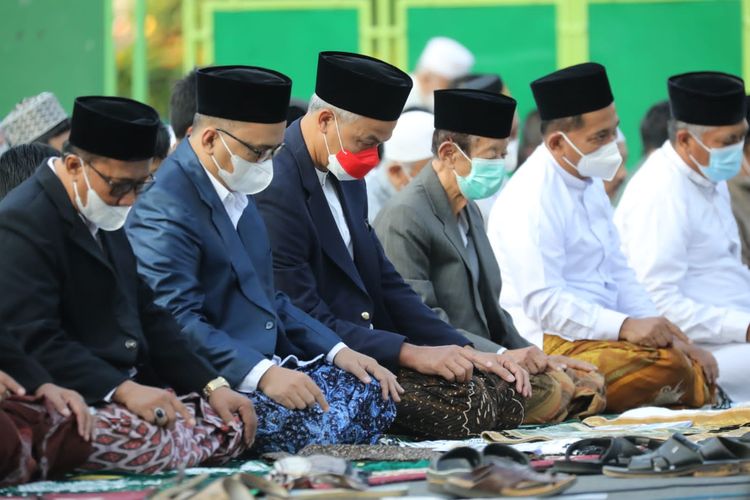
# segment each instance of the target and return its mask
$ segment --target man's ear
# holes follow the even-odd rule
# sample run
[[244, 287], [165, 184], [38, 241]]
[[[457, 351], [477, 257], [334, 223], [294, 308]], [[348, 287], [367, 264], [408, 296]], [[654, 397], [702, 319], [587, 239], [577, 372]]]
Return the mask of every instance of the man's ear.
[[438, 146], [437, 154], [438, 158], [443, 162], [448, 164], [453, 165], [456, 160], [456, 155], [460, 154], [455, 144], [451, 141], [445, 141]]
[[216, 145], [216, 141], [218, 141], [218, 133], [216, 129], [210, 128], [204, 128], [201, 134], [201, 144], [205, 152], [210, 155], [213, 155]]
[[544, 140], [549, 150], [553, 152], [558, 152], [562, 151], [563, 147], [564, 139], [561, 132], [553, 132]]
[[68, 174], [72, 176], [76, 176], [79, 172], [83, 165], [79, 156], [71, 154], [68, 154], [63, 157], [63, 162], [65, 167]]
[[675, 145], [684, 148], [682, 149], [688, 148], [688, 143], [692, 137], [688, 131], [684, 129], [680, 129], [675, 132]]
[[328, 109], [321, 109], [317, 115], [317, 123], [320, 131], [324, 134], [326, 133], [329, 126], [331, 126], [335, 118], [333, 112]]

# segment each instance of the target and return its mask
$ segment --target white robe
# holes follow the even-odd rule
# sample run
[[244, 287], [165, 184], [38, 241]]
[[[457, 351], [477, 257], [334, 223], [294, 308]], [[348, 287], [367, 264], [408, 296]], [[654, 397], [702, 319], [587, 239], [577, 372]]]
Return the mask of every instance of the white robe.
[[655, 307], [627, 264], [619, 248], [619, 238], [612, 221], [612, 209], [601, 179], [581, 180], [569, 174], [558, 165], [543, 143], [535, 151], [504, 187], [492, 209], [488, 224], [488, 235], [503, 276], [503, 285], [500, 302], [511, 314], [520, 333], [530, 341], [542, 347], [543, 332], [558, 335], [568, 340], [617, 340], [622, 323], [628, 317], [648, 317], [658, 315]]
[[741, 262], [741, 247], [738, 230], [731, 208], [729, 193], [725, 182], [714, 184], [690, 168], [668, 142], [651, 155], [627, 186], [615, 216], [615, 221], [622, 237], [622, 249], [638, 278], [644, 285], [660, 312], [676, 324], [695, 342], [713, 351], [719, 363], [720, 383], [733, 400], [750, 400], [750, 384], [746, 384], [750, 371], [750, 345], [746, 343], [747, 330], [750, 325], [750, 270]]

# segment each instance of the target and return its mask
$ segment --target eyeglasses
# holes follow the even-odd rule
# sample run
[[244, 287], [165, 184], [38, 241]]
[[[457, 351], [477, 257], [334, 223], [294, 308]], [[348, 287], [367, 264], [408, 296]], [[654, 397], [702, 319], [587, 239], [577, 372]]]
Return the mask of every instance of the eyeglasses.
[[154, 179], [153, 174], [148, 174], [145, 178], [137, 179], [119, 179], [105, 175], [95, 168], [92, 164], [81, 159], [82, 164], [88, 165], [97, 175], [109, 185], [111, 197], [116, 198], [118, 202], [125, 196], [131, 192], [140, 195], [153, 185]]
[[216, 130], [227, 135], [244, 146], [255, 155], [257, 162], [263, 162], [276, 156], [286, 144], [282, 143], [269, 148], [261, 149], [254, 146], [238, 138], [229, 132], [221, 128], [217, 128]]

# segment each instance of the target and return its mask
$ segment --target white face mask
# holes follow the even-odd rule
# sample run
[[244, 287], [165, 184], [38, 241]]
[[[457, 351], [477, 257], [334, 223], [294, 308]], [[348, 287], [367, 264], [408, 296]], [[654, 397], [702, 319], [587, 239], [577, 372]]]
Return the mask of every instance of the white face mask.
[[518, 139], [513, 139], [509, 141], [507, 148], [507, 154], [505, 158], [505, 166], [506, 172], [511, 173], [515, 171], [517, 167], [519, 142]]
[[212, 154], [211, 157], [218, 170], [218, 173], [226, 183], [230, 190], [247, 195], [254, 195], [266, 189], [271, 183], [273, 179], [273, 163], [271, 158], [263, 162], [257, 163], [251, 162], [232, 152], [224, 140], [221, 132], [217, 132], [222, 143], [231, 156], [230, 157], [234, 170], [231, 173], [221, 168]]
[[80, 159], [84, 179], [87, 186], [87, 205], [83, 205], [77, 186], [77, 182], [73, 184], [76, 204], [80, 214], [99, 229], [107, 231], [115, 231], [123, 227], [131, 207], [129, 206], [113, 206], [106, 203], [91, 186], [86, 171], [83, 159]]
[[581, 157], [577, 165], [574, 164], [564, 157], [563, 158], [569, 165], [577, 170], [581, 176], [590, 177], [601, 178], [606, 181], [611, 181], [622, 163], [622, 157], [617, 146], [616, 141], [612, 141], [592, 152], [587, 154], [582, 153], [578, 147], [567, 137], [565, 133], [561, 132], [562, 136], [568, 143]]

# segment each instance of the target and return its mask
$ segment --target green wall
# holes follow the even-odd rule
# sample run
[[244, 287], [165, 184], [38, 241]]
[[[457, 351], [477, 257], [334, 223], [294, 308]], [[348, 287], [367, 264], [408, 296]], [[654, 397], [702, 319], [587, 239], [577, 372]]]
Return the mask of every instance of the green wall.
[[626, 136], [630, 152], [629, 166], [637, 164], [641, 150], [639, 127], [641, 118], [653, 103], [667, 98], [667, 78], [672, 75], [695, 70], [715, 70], [741, 75], [741, 6], [739, 0], [708, 0], [696, 2], [674, 3], [592, 4], [589, 10], [589, 40], [590, 59], [605, 65], [612, 85], [622, 129]]
[[[640, 155], [639, 123], [646, 111], [656, 101], [666, 98], [666, 78], [671, 75], [692, 70], [719, 70], [739, 75], [743, 73], [742, 0], [551, 0], [547, 3], [499, 0], [496, 6], [489, 0], [466, 5], [457, 0], [436, 0], [405, 7], [405, 16], [375, 16], [377, 25], [364, 37], [371, 37], [377, 47], [391, 46], [395, 49], [390, 60], [400, 60], [411, 71], [427, 39], [440, 35], [453, 37], [465, 44], [477, 57], [474, 71], [499, 73], [519, 103], [519, 112], [522, 117], [535, 106], [529, 87], [531, 81], [558, 68], [561, 61], [598, 61], [606, 66], [611, 80], [622, 125], [630, 150], [629, 167], [637, 165]], [[250, 0], [237, 12], [218, 11], [214, 16], [215, 63], [240, 63], [266, 65], [288, 73], [295, 80], [294, 95], [307, 98], [313, 90], [317, 51], [322, 50], [359, 50], [358, 40], [362, 41], [356, 10], [315, 10], [315, 0], [310, 0], [311, 10], [255, 10]], [[399, 13], [399, 3], [389, 0], [372, 0], [373, 9]]]
[[292, 95], [308, 100], [314, 91], [318, 52], [328, 50], [335, 50], [355, 52], [359, 51], [358, 12], [352, 9], [326, 9], [319, 10], [237, 11], [217, 11], [214, 18], [215, 46], [215, 64], [244, 64], [271, 68], [289, 75], [293, 81]]
[[71, 111], [74, 98], [80, 95], [103, 93], [105, 68], [104, 45], [104, 0], [0, 0], [0, 59], [4, 68], [0, 80], [0, 116], [5, 116], [22, 98], [46, 91], [55, 93], [67, 111]]
[[556, 62], [555, 8], [552, 4], [527, 6], [465, 7], [450, 7], [446, 8], [430, 7], [408, 8], [407, 16], [408, 69], [412, 71], [425, 44], [431, 37], [440, 35], [455, 38], [472, 51], [476, 57], [475, 72], [499, 73], [517, 101], [520, 116], [524, 117], [534, 106], [528, 82], [541, 75], [555, 70]]

